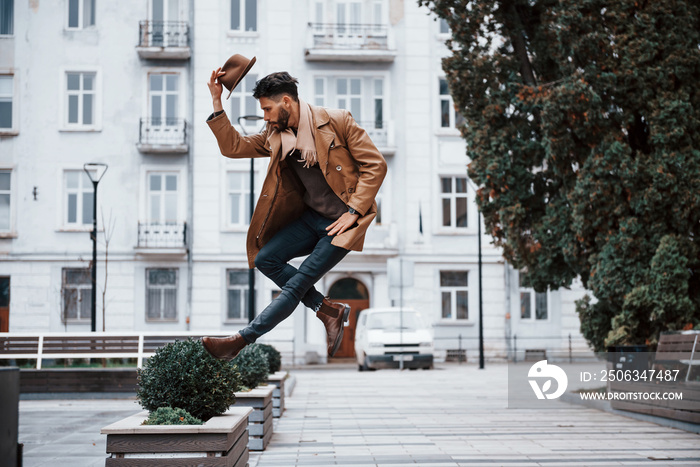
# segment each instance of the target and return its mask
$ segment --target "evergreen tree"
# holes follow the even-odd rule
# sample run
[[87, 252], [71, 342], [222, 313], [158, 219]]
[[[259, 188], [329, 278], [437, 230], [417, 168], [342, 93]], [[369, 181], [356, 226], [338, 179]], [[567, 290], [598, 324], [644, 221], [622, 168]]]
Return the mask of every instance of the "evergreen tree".
[[537, 291], [569, 286], [577, 276], [596, 298], [578, 302], [582, 333], [597, 351], [614, 344], [656, 344], [660, 331], [695, 328], [700, 322], [700, 3], [695, 0], [532, 0], [494, 1], [418, 0], [447, 21], [453, 34], [447, 44], [451, 53], [442, 63], [456, 107], [466, 119], [461, 133], [467, 142], [468, 174], [480, 188], [477, 198], [487, 229], [513, 266], [527, 271], [527, 279]]

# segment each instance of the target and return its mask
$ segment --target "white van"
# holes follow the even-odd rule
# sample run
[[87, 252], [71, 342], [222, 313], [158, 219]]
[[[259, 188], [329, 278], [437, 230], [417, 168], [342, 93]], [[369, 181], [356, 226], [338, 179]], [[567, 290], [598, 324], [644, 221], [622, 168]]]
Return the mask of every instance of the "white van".
[[429, 369], [433, 367], [433, 339], [429, 328], [415, 310], [404, 308], [402, 313], [400, 308], [369, 308], [360, 312], [355, 337], [355, 352], [360, 371], [382, 368], [399, 368], [401, 359], [404, 363], [402, 367], [414, 369], [418, 368]]

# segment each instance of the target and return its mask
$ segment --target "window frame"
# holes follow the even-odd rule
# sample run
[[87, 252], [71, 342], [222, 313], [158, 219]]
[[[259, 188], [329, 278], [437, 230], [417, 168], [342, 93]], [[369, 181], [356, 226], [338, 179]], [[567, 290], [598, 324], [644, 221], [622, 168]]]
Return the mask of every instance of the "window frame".
[[[242, 81], [232, 92], [229, 99], [230, 103], [228, 104], [230, 112], [229, 116], [232, 124], [238, 129], [242, 128], [249, 134], [258, 133], [262, 125], [262, 120], [255, 120], [251, 121], [243, 120], [243, 124], [239, 124], [238, 117], [253, 115], [263, 117], [258, 101], [253, 96], [253, 89], [259, 75], [256, 73], [249, 73], [244, 77]], [[247, 113], [247, 103], [251, 101], [254, 105], [255, 111], [251, 114]], [[234, 99], [238, 99], [239, 108], [237, 112], [234, 111]]]
[[[149, 70], [147, 73], [147, 114], [150, 126], [161, 128], [174, 127], [179, 127], [179, 122], [183, 109], [181, 101], [183, 100], [182, 83], [182, 73], [177, 71], [163, 70]], [[161, 97], [160, 109], [163, 114], [159, 117], [163, 122], [159, 125], [153, 125], [154, 118], [153, 113], [154, 107], [152, 103], [154, 98], [157, 95]], [[175, 116], [171, 117], [167, 116], [168, 103], [166, 98], [170, 95], [176, 95], [176, 101], [174, 106]], [[155, 76], [161, 77], [163, 84], [163, 88], [159, 91], [155, 91], [151, 89], [151, 78]], [[175, 76], [177, 80], [175, 91], [167, 90], [167, 76]], [[171, 125], [168, 125], [168, 118], [172, 118], [175, 120]]]
[[[551, 302], [550, 289], [542, 293], [536, 292], [533, 288], [522, 286], [523, 273], [521, 271], [518, 278], [518, 295], [520, 311], [518, 315], [520, 321], [525, 322], [545, 322], [550, 320], [551, 312]], [[537, 307], [537, 297], [543, 295], [546, 300], [546, 316], [543, 318], [538, 318]], [[529, 294], [530, 316], [528, 317], [523, 317], [522, 300], [524, 294]]]
[[8, 190], [4, 190], [0, 188], [0, 195], [6, 195], [9, 197], [8, 212], [8, 229], [3, 229], [0, 227], [0, 238], [11, 238], [16, 236], [14, 231], [15, 221], [15, 197], [13, 193], [15, 185], [15, 172], [14, 168], [0, 166], [0, 173], [9, 173], [10, 186]]
[[[92, 319], [91, 314], [92, 302], [92, 278], [90, 268], [72, 267], [66, 267], [61, 269], [61, 319], [63, 323], [90, 324]], [[82, 307], [77, 305], [76, 318], [68, 318], [66, 311], [66, 289], [74, 289], [78, 291], [78, 299], [77, 304], [81, 303], [81, 300], [87, 298], [90, 302], [89, 312], [90, 316], [83, 317], [80, 311]], [[90, 279], [87, 284], [82, 284], [67, 284], [67, 273], [80, 271], [84, 274], [89, 275]], [[86, 297], [82, 294], [88, 294]], [[67, 287], [69, 285], [72, 287]]]
[[14, 73], [0, 73], [0, 78], [9, 77], [11, 84], [11, 90], [9, 94], [5, 95], [0, 94], [0, 99], [9, 98], [11, 109], [10, 117], [11, 119], [11, 126], [6, 128], [0, 128], [0, 135], [7, 136], [15, 136], [19, 134], [18, 128], [19, 120], [18, 116], [19, 110], [17, 88], [18, 90], [16, 76]]
[[[94, 188], [92, 182], [88, 179], [89, 184], [86, 190], [84, 183], [87, 176], [82, 168], [64, 168], [61, 173], [61, 191], [62, 209], [60, 214], [61, 218], [60, 226], [62, 231], [72, 231], [83, 232], [92, 230], [93, 222], [92, 218], [88, 223], [82, 223], [83, 203], [84, 195], [88, 193], [93, 195], [94, 201]], [[70, 223], [68, 217], [68, 213], [70, 204], [68, 198], [70, 192], [68, 186], [68, 181], [67, 176], [69, 172], [74, 172], [78, 173], [78, 188], [76, 192], [78, 195], [76, 199], [76, 220], [80, 218], [81, 222]]]
[[[146, 224], [155, 225], [178, 225], [183, 222], [182, 217], [182, 205], [181, 201], [182, 195], [181, 171], [177, 170], [146, 170], [145, 191], [146, 198], [145, 213]], [[151, 218], [152, 207], [151, 200], [151, 185], [150, 183], [152, 175], [158, 175], [161, 179], [161, 189], [159, 193], [163, 194], [167, 193], [167, 176], [176, 176], [176, 182], [175, 197], [176, 219], [172, 222], [167, 224], [166, 213], [166, 201], [164, 198], [159, 201], [159, 211], [160, 217], [157, 221]]]
[[[247, 231], [250, 224], [249, 200], [250, 188], [250, 170], [232, 168], [228, 168], [225, 172], [224, 186], [225, 190], [225, 220], [224, 229], [231, 231]], [[241, 193], [241, 198], [239, 201], [239, 208], [242, 207], [242, 211], [243, 223], [233, 223], [231, 217], [232, 210], [231, 197], [232, 193]], [[229, 182], [229, 174], [236, 174], [242, 176], [242, 188], [238, 191], [233, 191]], [[254, 183], [253, 200], [256, 198], [255, 184]], [[257, 170], [254, 174], [254, 182], [257, 178]]]
[[[234, 323], [247, 322], [248, 318], [248, 307], [249, 299], [248, 278], [249, 270], [240, 268], [227, 268], [225, 271], [226, 297], [226, 305], [224, 321], [226, 323]], [[240, 295], [239, 295], [241, 315], [240, 317], [230, 317], [231, 305], [229, 291], [236, 290], [240, 291]], [[246, 279], [244, 284], [231, 284], [230, 279], [230, 274], [232, 272], [244, 274]]]
[[[179, 268], [175, 267], [165, 267], [149, 267], [145, 268], [145, 287], [144, 318], [146, 323], [173, 323], [179, 321], [179, 297], [180, 279]], [[169, 287], [165, 286], [157, 287], [153, 287], [150, 283], [149, 272], [155, 270], [175, 271], [175, 285]], [[152, 288], [161, 290], [161, 303], [160, 318], [154, 318], [149, 316], [149, 292]], [[164, 293], [165, 290], [174, 290], [174, 298], [175, 310], [173, 318], [165, 318], [163, 313]], [[157, 284], [153, 284], [153, 286], [157, 286]]]
[[[93, 29], [96, 27], [96, 0], [67, 0], [66, 3], [66, 19], [65, 28], [66, 30], [75, 31]], [[71, 26], [71, 2], [74, 1], [78, 2], [78, 26]], [[90, 2], [92, 7], [91, 12], [92, 19], [92, 24], [86, 24], [85, 13], [85, 8], [86, 2]]]
[[[102, 77], [101, 70], [96, 67], [75, 67], [65, 68], [60, 69], [61, 76], [59, 81], [60, 85], [61, 98], [59, 108], [59, 120], [60, 124], [59, 131], [70, 132], [89, 132], [102, 130]], [[83, 81], [83, 74], [94, 74], [93, 105], [93, 120], [92, 124], [74, 123], [69, 123], [69, 98], [70, 92], [67, 88], [68, 84], [68, 74], [75, 74], [73, 73], [81, 74], [81, 88]], [[78, 104], [79, 115], [82, 115], [82, 104], [83, 100], [79, 98], [79, 106]]]
[[[469, 221], [470, 213], [469, 204], [470, 198], [469, 191], [470, 191], [467, 174], [440, 174], [438, 177], [438, 190], [436, 214], [438, 226], [436, 230], [437, 233], [456, 233], [461, 234], [470, 233], [473, 229]], [[465, 213], [466, 226], [457, 226], [457, 199], [465, 198], [466, 208], [466, 215]], [[444, 217], [443, 206], [445, 198], [450, 200], [450, 226], [444, 225]], [[465, 192], [456, 192], [456, 178], [461, 178], [465, 179]], [[443, 180], [448, 178], [451, 180], [451, 191], [448, 193], [443, 193]]]
[[[437, 273], [438, 309], [440, 314], [439, 319], [440, 323], [467, 324], [474, 323], [470, 311], [470, 302], [471, 296], [469, 282], [470, 270], [466, 269], [448, 268], [438, 268]], [[466, 285], [454, 286], [442, 286], [442, 273], [449, 273], [462, 273], [466, 274]], [[457, 292], [466, 292], [467, 318], [461, 318], [457, 317]], [[444, 303], [443, 302], [443, 293], [450, 293], [450, 316], [446, 318], [443, 314]]]
[[[446, 76], [440, 75], [437, 80], [437, 93], [438, 99], [437, 119], [438, 123], [437, 127], [439, 132], [442, 133], [452, 135], [459, 135], [459, 130], [458, 125], [464, 124], [464, 119], [456, 110], [453, 98], [449, 92], [449, 87]], [[443, 115], [442, 107], [444, 102], [447, 102], [448, 112], [448, 126], [444, 126], [442, 121]], [[444, 81], [448, 92], [444, 95], [441, 90], [442, 81]]]
[[2, 1], [7, 1], [10, 6], [11, 4], [11, 13], [10, 11], [11, 16], [11, 20], [10, 29], [13, 30], [9, 33], [0, 33], [0, 37], [6, 38], [7, 37], [13, 37], [15, 34], [14, 25], [15, 27], [15, 1], [13, 0], [4, 0]]
[[[228, 30], [229, 34], [238, 35], [257, 36], [259, 33], [260, 20], [259, 22], [260, 14], [259, 4], [258, 0], [229, 0], [229, 7]], [[253, 30], [248, 30], [247, 27], [247, 17], [246, 19], [247, 7], [246, 2], [251, 1], [255, 2], [255, 24]], [[234, 12], [236, 2], [238, 3], [239, 15], [239, 27], [236, 29], [233, 28], [233, 10]]]

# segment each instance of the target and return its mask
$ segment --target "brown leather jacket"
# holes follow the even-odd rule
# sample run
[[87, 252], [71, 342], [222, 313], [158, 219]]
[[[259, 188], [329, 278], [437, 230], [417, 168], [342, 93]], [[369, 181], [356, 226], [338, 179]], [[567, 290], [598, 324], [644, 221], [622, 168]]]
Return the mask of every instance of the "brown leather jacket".
[[[362, 251], [366, 230], [378, 212], [375, 198], [387, 171], [386, 161], [363, 129], [359, 127], [347, 110], [333, 110], [311, 106], [315, 131], [314, 135], [319, 165], [331, 189], [350, 207], [356, 210], [360, 215], [356, 225], [334, 238], [332, 244], [349, 250]], [[284, 161], [280, 161], [281, 143], [279, 134], [272, 134], [268, 142], [269, 133], [267, 127], [262, 133], [250, 136], [242, 136], [234, 129], [226, 115], [223, 113], [207, 121], [216, 138], [222, 155], [232, 158], [271, 157], [267, 172], [251, 222], [247, 238], [247, 253], [250, 268], [254, 267], [254, 260], [261, 247], [283, 227], [301, 216], [305, 208], [302, 197], [304, 189]]]

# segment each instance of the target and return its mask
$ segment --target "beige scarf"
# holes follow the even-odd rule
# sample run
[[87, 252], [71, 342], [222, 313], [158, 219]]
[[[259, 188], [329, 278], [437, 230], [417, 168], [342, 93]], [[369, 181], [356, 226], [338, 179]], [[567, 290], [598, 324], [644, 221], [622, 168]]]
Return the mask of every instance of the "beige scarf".
[[299, 106], [300, 110], [299, 123], [296, 136], [290, 127], [280, 133], [282, 150], [282, 160], [294, 150], [299, 150], [304, 161], [304, 167], [309, 168], [317, 163], [317, 156], [314, 137], [312, 116], [310, 106], [299, 98]]

